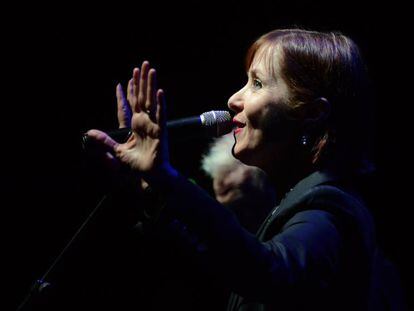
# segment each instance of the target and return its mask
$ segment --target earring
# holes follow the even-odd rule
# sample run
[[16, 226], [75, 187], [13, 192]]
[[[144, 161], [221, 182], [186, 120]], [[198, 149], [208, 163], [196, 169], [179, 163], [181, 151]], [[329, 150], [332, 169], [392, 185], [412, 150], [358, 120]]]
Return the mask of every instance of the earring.
[[302, 135], [301, 140], [301, 145], [306, 146], [308, 143], [308, 136], [306, 135]]

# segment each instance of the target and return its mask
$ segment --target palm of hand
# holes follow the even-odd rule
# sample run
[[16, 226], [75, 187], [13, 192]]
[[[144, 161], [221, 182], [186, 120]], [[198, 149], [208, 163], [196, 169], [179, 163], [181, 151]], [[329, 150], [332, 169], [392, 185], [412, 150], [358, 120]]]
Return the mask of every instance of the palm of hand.
[[152, 170], [158, 165], [162, 165], [164, 158], [162, 154], [162, 144], [161, 140], [162, 134], [161, 127], [151, 119], [150, 115], [142, 111], [133, 115], [131, 126], [133, 133], [125, 144], [118, 145], [116, 152], [118, 158], [124, 163], [128, 165], [133, 169], [142, 172], [148, 172]]

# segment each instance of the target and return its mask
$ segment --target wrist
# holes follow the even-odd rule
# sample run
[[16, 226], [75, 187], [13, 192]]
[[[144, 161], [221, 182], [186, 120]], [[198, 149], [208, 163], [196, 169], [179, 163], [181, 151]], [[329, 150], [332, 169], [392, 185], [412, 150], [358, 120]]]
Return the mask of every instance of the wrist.
[[177, 179], [179, 175], [178, 171], [169, 164], [168, 164], [161, 166], [154, 170], [146, 174], [145, 175], [145, 179], [151, 187], [159, 189], [159, 190], [168, 189], [173, 185], [175, 180]]
[[145, 181], [142, 181], [143, 184], [147, 184], [143, 188], [147, 203], [145, 208], [143, 210], [143, 216], [152, 223], [157, 223], [160, 216], [166, 205], [167, 198], [175, 183], [179, 175], [177, 171], [169, 165], [167, 166], [161, 167], [148, 173], [144, 175]]

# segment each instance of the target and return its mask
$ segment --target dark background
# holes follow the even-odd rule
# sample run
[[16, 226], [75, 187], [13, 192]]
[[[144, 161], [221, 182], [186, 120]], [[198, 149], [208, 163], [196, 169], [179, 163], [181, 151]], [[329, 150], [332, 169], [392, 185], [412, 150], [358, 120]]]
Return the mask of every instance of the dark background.
[[[90, 128], [110, 129], [116, 127], [115, 87], [118, 82], [125, 83], [130, 78], [133, 67], [148, 59], [158, 69], [160, 86], [166, 91], [169, 118], [173, 119], [197, 114], [214, 109], [226, 109], [227, 99], [245, 83], [244, 55], [249, 45], [260, 35], [275, 28], [302, 27], [318, 30], [337, 30], [353, 38], [361, 48], [375, 86], [377, 123], [375, 141], [375, 158], [378, 169], [378, 188], [373, 211], [377, 223], [379, 240], [386, 254], [396, 265], [401, 274], [405, 290], [410, 286], [410, 212], [411, 168], [408, 152], [412, 144], [410, 123], [411, 99], [411, 42], [409, 10], [396, 3], [376, 4], [343, 1], [324, 3], [294, 0], [287, 3], [272, 1], [250, 1], [245, 4], [234, 1], [217, 3], [207, 2], [176, 3], [165, 5], [160, 3], [127, 5], [119, 3], [104, 5], [23, 5], [3, 10], [2, 34], [3, 102], [1, 106], [2, 155], [1, 186], [4, 236], [5, 272], [12, 274], [8, 285], [12, 306], [16, 306], [33, 280], [40, 277], [98, 201], [105, 188], [91, 171], [82, 151], [80, 141], [81, 134]], [[207, 187], [207, 181], [198, 169], [200, 155], [206, 148], [206, 141], [194, 141], [175, 147], [172, 161], [182, 171]], [[84, 242], [84, 246], [76, 248], [64, 263], [66, 273], [74, 273], [83, 263], [82, 256], [92, 256], [93, 260], [101, 261]], [[119, 210], [112, 209], [100, 220], [99, 231], [88, 235], [87, 243], [105, 245], [98, 233], [112, 226], [111, 222]], [[88, 296], [88, 285], [83, 285], [83, 289]], [[109, 258], [115, 257], [109, 249]], [[113, 269], [109, 263], [104, 269]], [[89, 284], [96, 288], [98, 282]], [[59, 276], [53, 280], [59, 284]]]

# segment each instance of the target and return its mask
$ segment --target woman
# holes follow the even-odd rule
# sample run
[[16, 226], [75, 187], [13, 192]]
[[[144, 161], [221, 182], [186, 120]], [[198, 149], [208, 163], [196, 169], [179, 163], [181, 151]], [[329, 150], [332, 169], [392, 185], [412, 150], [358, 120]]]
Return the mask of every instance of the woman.
[[[366, 139], [369, 133], [365, 129], [369, 111], [365, 70], [357, 46], [348, 38], [340, 34], [289, 29], [272, 31], [259, 38], [248, 51], [246, 66], [248, 77], [246, 85], [229, 99], [228, 107], [235, 112], [233, 155], [245, 164], [259, 167], [270, 176], [281, 200], [265, 220], [255, 236], [243, 229], [231, 213], [195, 185], [183, 178], [169, 163], [165, 121], [165, 103], [163, 90], [157, 88], [155, 70], [146, 62], [134, 70], [129, 84], [127, 97], [132, 111], [131, 127], [134, 131], [126, 143], [120, 145], [103, 132], [91, 129], [87, 134], [102, 145], [109, 160], [126, 165], [140, 176], [162, 202], [159, 209], [152, 210], [157, 230], [164, 230], [184, 241], [189, 249], [193, 249], [202, 265], [233, 291], [227, 310], [365, 310], [376, 307], [378, 289], [374, 288], [378, 258], [372, 219], [361, 198], [358, 186], [364, 175], [371, 170], [367, 157]], [[126, 110], [128, 106], [119, 87], [118, 115], [121, 126], [127, 126]]]

